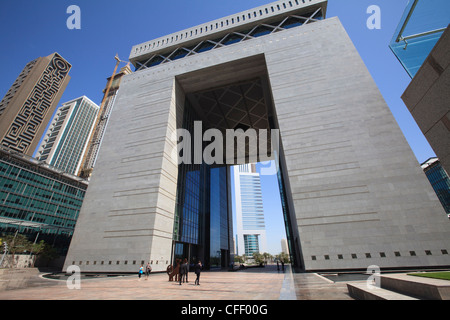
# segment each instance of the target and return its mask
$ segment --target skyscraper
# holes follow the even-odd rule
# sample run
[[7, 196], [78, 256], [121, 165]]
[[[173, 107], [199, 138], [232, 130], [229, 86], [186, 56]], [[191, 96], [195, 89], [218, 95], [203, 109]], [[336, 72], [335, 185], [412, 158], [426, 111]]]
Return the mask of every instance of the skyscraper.
[[69, 72], [72, 66], [57, 53], [54, 53], [46, 57], [41, 57], [28, 63], [0, 103], [0, 144], [4, 147], [11, 149], [11, 150], [32, 156], [38, 145], [48, 123], [70, 79]]
[[129, 65], [122, 67], [119, 73], [115, 74], [113, 79], [109, 78], [107, 80], [108, 84], [111, 80], [111, 84], [109, 92], [106, 87], [103, 91], [105, 96], [104, 97], [103, 107], [100, 109], [94, 126], [92, 135], [89, 140], [88, 147], [82, 161], [79, 172], [79, 175], [85, 178], [89, 178], [92, 173], [104, 135], [114, 104], [123, 76], [132, 73], [132, 72]]
[[[204, 157], [212, 145], [221, 146], [221, 133], [244, 134], [267, 131], [271, 136], [279, 132], [279, 139], [271, 139], [274, 162], [279, 164], [277, 174], [291, 262], [301, 270], [366, 269], [370, 265], [391, 268], [449, 265], [450, 226], [439, 202], [386, 103], [347, 33], [337, 17], [325, 19], [327, 0], [293, 1], [280, 0], [183, 30], [134, 46], [129, 59], [137, 71], [124, 76], [108, 126], [64, 266], [76, 262], [83, 272], [136, 272], [132, 261], [150, 261], [154, 271], [163, 271], [174, 261], [173, 246], [178, 244], [178, 203], [183, 188], [189, 190], [198, 183], [207, 188], [206, 180], [196, 181], [196, 174], [182, 173], [190, 165], [179, 161], [179, 135], [189, 132], [195, 149], [191, 154], [200, 166], [208, 160], [209, 169], [221, 168], [260, 161], [236, 161], [235, 155], [257, 147], [246, 138], [245, 150], [227, 141], [227, 150], [211, 162]], [[186, 211], [187, 235], [195, 235], [195, 211]], [[192, 193], [186, 198], [188, 207], [206, 203], [197, 201], [197, 193]], [[211, 237], [197, 232], [200, 238], [211, 244]], [[196, 117], [185, 117], [191, 110], [195, 111]], [[190, 145], [186, 134], [181, 145]], [[224, 196], [224, 187], [213, 190]], [[90, 263], [101, 259], [106, 264]], [[183, 243], [180, 249], [192, 248]]]
[[421, 166], [425, 173], [446, 212], [448, 217], [450, 218], [450, 179], [447, 173], [442, 166], [438, 158], [433, 158], [427, 159]]
[[234, 185], [236, 206], [237, 244], [237, 254], [251, 257], [253, 253], [262, 253], [267, 252], [266, 233], [262, 194], [260, 176], [256, 169], [255, 164], [245, 164], [234, 167]]
[[68, 173], [75, 175], [79, 170], [84, 153], [86, 152], [87, 146], [99, 108], [95, 103], [85, 96], [78, 98], [65, 103], [59, 108], [53, 119], [37, 152], [36, 157], [38, 160], [43, 161]]
[[283, 240], [282, 238], [280, 242], [281, 244], [281, 252], [283, 253], [287, 253], [285, 254], [289, 255], [289, 250], [287, 241], [284, 237]]

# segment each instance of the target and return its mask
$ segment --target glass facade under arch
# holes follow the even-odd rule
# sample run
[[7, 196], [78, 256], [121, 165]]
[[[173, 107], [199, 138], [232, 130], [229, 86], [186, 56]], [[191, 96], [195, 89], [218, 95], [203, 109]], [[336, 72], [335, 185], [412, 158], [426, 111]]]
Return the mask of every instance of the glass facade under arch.
[[[178, 259], [188, 259], [191, 266], [200, 260], [207, 269], [219, 267], [225, 267], [229, 264], [230, 256], [230, 246], [229, 241], [231, 230], [231, 223], [228, 210], [228, 194], [227, 189], [228, 185], [227, 170], [226, 166], [213, 167], [204, 163], [200, 164], [183, 164], [178, 165], [178, 180], [173, 237], [173, 263]], [[185, 107], [183, 128], [191, 131], [194, 122], [197, 118], [196, 114], [187, 101]]]

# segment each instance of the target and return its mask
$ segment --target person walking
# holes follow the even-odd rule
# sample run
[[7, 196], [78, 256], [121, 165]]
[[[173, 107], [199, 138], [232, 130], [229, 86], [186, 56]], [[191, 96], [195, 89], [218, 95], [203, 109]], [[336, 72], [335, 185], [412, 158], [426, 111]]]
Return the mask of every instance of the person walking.
[[183, 262], [180, 266], [180, 271], [179, 284], [181, 285], [182, 280], [184, 282], [185, 277], [186, 278], [186, 282], [188, 282], [187, 280], [187, 276], [188, 268], [187, 259], [185, 258]]
[[138, 272], [139, 282], [141, 279], [141, 277], [144, 272], [144, 268], [143, 265], [141, 265]]
[[184, 259], [184, 263], [185, 271], [184, 275], [186, 282], [187, 284], [188, 282], [188, 278], [189, 268], [189, 264], [187, 259]]
[[148, 280], [149, 275], [152, 270], [150, 263], [148, 262], [145, 269], [145, 280]]
[[199, 281], [200, 277], [200, 274], [202, 269], [202, 265], [200, 259], [196, 265], [195, 264], [195, 269], [196, 279], [194, 284], [199, 285], [200, 285]]

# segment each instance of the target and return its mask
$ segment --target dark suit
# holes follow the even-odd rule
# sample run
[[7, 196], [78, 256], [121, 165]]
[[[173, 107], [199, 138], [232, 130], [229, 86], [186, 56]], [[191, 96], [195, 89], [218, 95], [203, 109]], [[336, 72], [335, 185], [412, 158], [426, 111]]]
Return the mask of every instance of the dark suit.
[[202, 269], [202, 265], [199, 263], [198, 262], [195, 266], [195, 273], [197, 276], [196, 281], [195, 279], [195, 284], [198, 284], [199, 285], [200, 274]]
[[182, 263], [180, 266], [180, 285], [182, 281], [182, 278], [184, 283], [184, 278], [186, 278], [186, 282], [188, 282], [188, 273], [189, 267], [187, 263]]

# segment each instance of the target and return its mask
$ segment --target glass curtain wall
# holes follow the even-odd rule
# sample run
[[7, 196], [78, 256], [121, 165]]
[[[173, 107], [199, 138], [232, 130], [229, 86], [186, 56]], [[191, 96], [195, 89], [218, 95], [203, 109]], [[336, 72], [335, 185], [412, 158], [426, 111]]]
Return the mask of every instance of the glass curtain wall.
[[[190, 164], [181, 163], [178, 167], [178, 179], [173, 238], [173, 260], [171, 264], [175, 264], [177, 259], [188, 259], [191, 268], [199, 259], [207, 269], [218, 267], [224, 267], [228, 264], [230, 251], [229, 246], [229, 230], [227, 190], [227, 166], [213, 167], [206, 164], [193, 164], [193, 158]], [[199, 119], [187, 100], [185, 105], [183, 119], [183, 128], [192, 133], [194, 121]]]
[[437, 195], [447, 214], [450, 219], [450, 180], [447, 174], [438, 161], [428, 169], [425, 173]]
[[[27, 166], [10, 158], [0, 160], [0, 233], [4, 235], [13, 234], [18, 230], [33, 240], [39, 235], [39, 241], [43, 240], [47, 243], [55, 246], [62, 255], [67, 251], [85, 194], [87, 186], [77, 186], [57, 175], [53, 176], [32, 166]], [[24, 227], [28, 223], [39, 225], [41, 227]]]

